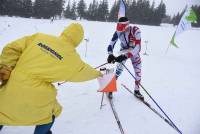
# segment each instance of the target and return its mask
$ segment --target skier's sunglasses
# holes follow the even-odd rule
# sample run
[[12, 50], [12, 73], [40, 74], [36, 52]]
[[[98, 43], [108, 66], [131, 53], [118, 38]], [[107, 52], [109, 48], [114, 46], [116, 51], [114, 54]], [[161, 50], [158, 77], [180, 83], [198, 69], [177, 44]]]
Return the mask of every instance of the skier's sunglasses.
[[125, 23], [118, 22], [117, 25], [116, 30], [120, 32], [124, 32], [127, 28], [129, 26], [129, 22], [125, 22]]

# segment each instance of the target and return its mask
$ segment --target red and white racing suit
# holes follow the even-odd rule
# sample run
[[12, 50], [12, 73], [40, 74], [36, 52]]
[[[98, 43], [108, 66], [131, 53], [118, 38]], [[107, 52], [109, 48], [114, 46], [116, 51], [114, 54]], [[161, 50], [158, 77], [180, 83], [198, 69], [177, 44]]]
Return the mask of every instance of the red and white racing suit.
[[[125, 32], [120, 32], [116, 31], [114, 34], [110, 43], [107, 50], [108, 52], [108, 54], [113, 54], [113, 50], [118, 39], [121, 41], [120, 46], [121, 46], [120, 51], [119, 53], [127, 56], [127, 58], [131, 59], [132, 64], [135, 72], [135, 79], [136, 77], [135, 84], [135, 90], [139, 90], [139, 84], [141, 80], [141, 60], [139, 52], [140, 52], [141, 48], [141, 33], [139, 28], [135, 26], [134, 27], [130, 26], [129, 27]], [[121, 74], [123, 70], [123, 65], [120, 63], [117, 64], [116, 73], [116, 78], [118, 78]], [[125, 64], [126, 60], [121, 63]]]

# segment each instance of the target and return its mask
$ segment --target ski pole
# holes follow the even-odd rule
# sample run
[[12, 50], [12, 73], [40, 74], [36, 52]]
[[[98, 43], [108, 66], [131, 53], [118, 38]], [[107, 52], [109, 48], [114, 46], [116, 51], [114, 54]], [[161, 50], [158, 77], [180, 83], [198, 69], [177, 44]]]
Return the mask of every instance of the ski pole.
[[97, 69], [109, 63], [106, 63], [108, 62], [105, 63], [100, 65], [94, 68]]
[[89, 39], [85, 38], [84, 40], [86, 41], [85, 46], [86, 44], [85, 53], [85, 58], [87, 55], [87, 45], [89, 41]]
[[102, 96], [100, 108], [101, 110], [103, 106], [104, 93], [103, 91]]
[[[167, 118], [163, 116], [156, 110], [147, 102], [143, 100], [138, 99], [141, 101], [143, 102], [141, 103], [143, 103], [151, 110], [162, 119], [169, 125], [178, 132], [178, 131], [174, 126]], [[133, 92], [127, 87], [123, 84], [121, 84], [128, 92], [135, 96]]]
[[[94, 68], [97, 69], [109, 63], [106, 63], [108, 62], [105, 63], [100, 65]], [[64, 82], [58, 83], [58, 87], [59, 86], [63, 84], [67, 82], [65, 80]]]
[[[139, 83], [139, 84], [146, 93], [152, 100], [161, 111], [167, 118], [172, 124], [173, 126], [174, 124], [174, 126], [180, 134], [182, 134], [182, 133], [179, 129], [173, 122], [169, 117], [164, 111], [158, 104], [154, 99], [143, 86]], [[126, 69], [132, 77], [136, 80], [135, 76], [131, 73], [129, 69], [122, 63], [121, 63]]]

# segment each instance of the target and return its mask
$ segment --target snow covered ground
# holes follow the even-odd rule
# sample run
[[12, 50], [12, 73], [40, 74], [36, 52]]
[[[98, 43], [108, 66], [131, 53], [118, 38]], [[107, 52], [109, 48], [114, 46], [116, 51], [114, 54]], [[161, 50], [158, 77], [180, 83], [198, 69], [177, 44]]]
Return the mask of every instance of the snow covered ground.
[[[200, 134], [200, 90], [199, 86], [200, 78], [200, 52], [199, 54], [200, 46], [199, 44], [200, 40], [200, 29], [196, 28], [181, 34], [177, 39], [177, 43], [180, 48], [178, 49], [170, 47], [167, 53], [165, 53], [172, 35], [176, 27], [168, 26], [164, 26], [160, 27], [156, 26], [150, 26], [138, 25], [142, 32], [142, 48], [141, 55], [143, 60], [142, 67], [142, 84], [160, 105], [163, 109], [171, 118], [184, 134]], [[66, 83], [58, 87], [58, 97], [59, 101], [63, 106], [63, 111], [61, 116], [57, 118], [52, 129], [55, 134], [120, 134], [117, 124], [113, 115], [107, 99], [104, 100], [105, 105], [101, 111], [100, 108], [101, 94], [97, 92], [99, 86], [96, 80], [80, 83]], [[114, 102], [121, 122], [126, 134], [176, 134], [177, 132], [169, 126], [149, 109], [121, 87], [121, 83], [125, 84], [133, 90], [134, 84], [134, 80], [125, 70], [118, 81], [118, 92], [114, 94]], [[48, 20], [0, 17], [0, 50], [9, 42], [23, 36], [32, 34], [38, 32], [42, 32], [55, 35], [59, 35], [65, 26], [74, 21], [68, 20], [57, 20], [52, 23]], [[77, 21], [84, 26], [85, 32], [85, 38], [90, 39], [87, 43], [87, 54], [86, 51], [86, 41], [84, 40], [77, 50], [85, 61], [95, 67], [106, 62], [107, 55], [106, 50], [109, 42], [115, 29], [115, 23], [99, 22], [84, 21]], [[34, 130], [34, 127], [19, 127], [7, 126], [2, 130], [1, 134], [32, 134]], [[144, 95], [151, 105], [157, 109], [153, 102], [148, 97], [143, 90], [141, 90]], [[129, 69], [133, 71], [129, 60], [126, 64]], [[147, 44], [147, 52], [149, 56], [143, 55], [146, 47]], [[117, 54], [117, 46], [115, 50]]]

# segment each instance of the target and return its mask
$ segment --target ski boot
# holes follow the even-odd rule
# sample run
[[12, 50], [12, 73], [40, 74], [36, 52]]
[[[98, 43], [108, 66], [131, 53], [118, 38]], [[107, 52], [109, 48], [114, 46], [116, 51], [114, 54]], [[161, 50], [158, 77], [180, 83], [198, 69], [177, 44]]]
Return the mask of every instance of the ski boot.
[[108, 98], [111, 99], [113, 98], [113, 93], [111, 92], [108, 93]]
[[144, 98], [142, 94], [141, 94], [139, 90], [134, 90], [134, 95], [139, 99], [144, 100]]

